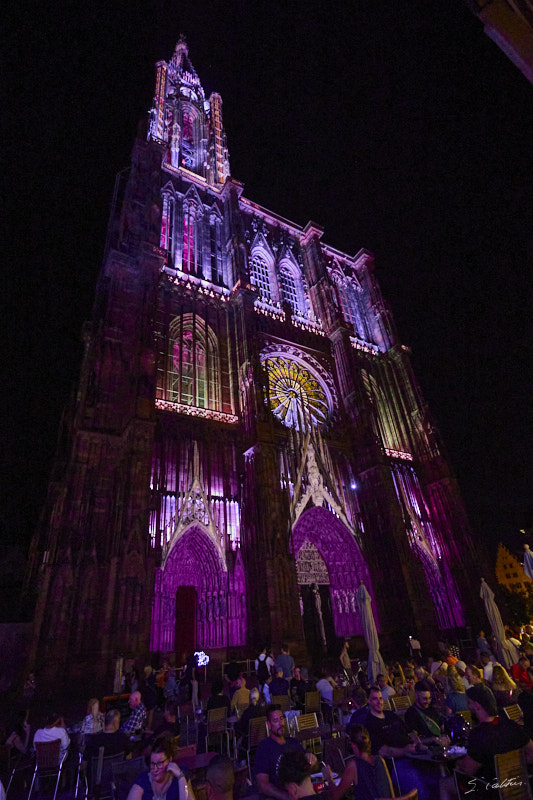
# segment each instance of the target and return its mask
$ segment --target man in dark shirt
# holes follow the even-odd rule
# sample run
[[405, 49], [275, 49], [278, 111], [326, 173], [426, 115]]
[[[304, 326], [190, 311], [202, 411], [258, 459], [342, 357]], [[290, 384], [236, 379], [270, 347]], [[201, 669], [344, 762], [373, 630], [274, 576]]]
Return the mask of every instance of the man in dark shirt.
[[[481, 684], [467, 689], [468, 707], [479, 718], [479, 725], [470, 732], [466, 756], [457, 762], [456, 769], [470, 777], [465, 793], [478, 789], [474, 776], [479, 775], [489, 779], [494, 777], [494, 755], [509, 752], [513, 750], [524, 748], [526, 759], [529, 763], [533, 762], [533, 744], [524, 727], [506, 718], [497, 716], [497, 702], [489, 687]], [[457, 797], [453, 776], [443, 780], [441, 786], [441, 799], [446, 800]]]
[[178, 707], [175, 701], [168, 701], [165, 705], [164, 716], [163, 720], [157, 728], [155, 728], [152, 735], [148, 743], [151, 747], [159, 737], [163, 735], [169, 738], [173, 738], [179, 736], [180, 732], [180, 723], [177, 718]]
[[[286, 738], [284, 734], [284, 715], [279, 706], [271, 705], [267, 707], [267, 727], [270, 735], [260, 742], [257, 749], [254, 765], [254, 774], [257, 784], [260, 793], [278, 800], [287, 800], [287, 794], [283, 789], [277, 773], [280, 759], [285, 752], [293, 750], [304, 752], [301, 744], [295, 739], [290, 737]], [[307, 754], [307, 758], [313, 767], [316, 762], [316, 757], [312, 754]]]
[[90, 766], [92, 757], [98, 757], [100, 747], [104, 747], [104, 757], [121, 753], [127, 751], [129, 744], [129, 739], [127, 734], [119, 730], [120, 722], [120, 712], [116, 709], [110, 709], [105, 716], [105, 727], [103, 732], [98, 733], [86, 736], [83, 760]]
[[282, 695], [288, 695], [289, 691], [289, 681], [283, 677], [283, 671], [281, 667], [280, 668], [276, 667], [276, 676], [274, 677], [269, 685], [269, 689], [270, 697]]
[[431, 687], [426, 681], [422, 680], [415, 684], [415, 702], [407, 711], [404, 717], [405, 724], [409, 732], [413, 731], [417, 732], [422, 741], [429, 740], [433, 741], [441, 735], [441, 714], [433, 706], [431, 699]]

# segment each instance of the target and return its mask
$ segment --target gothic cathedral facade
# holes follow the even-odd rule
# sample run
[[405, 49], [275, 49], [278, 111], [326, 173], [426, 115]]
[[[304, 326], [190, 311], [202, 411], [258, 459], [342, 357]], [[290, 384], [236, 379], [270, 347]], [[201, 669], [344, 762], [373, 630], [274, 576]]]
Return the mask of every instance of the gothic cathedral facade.
[[471, 602], [468, 571], [474, 559], [469, 528], [453, 475], [447, 466], [411, 368], [408, 349], [398, 342], [391, 315], [375, 280], [372, 254], [362, 249], [353, 257], [323, 243], [323, 230], [311, 221], [303, 228], [245, 198], [242, 184], [231, 176], [219, 94], [206, 95], [181, 39], [170, 61], [157, 63], [155, 93], [147, 137], [136, 139], [128, 179], [118, 185], [91, 321], [84, 327], [84, 356], [77, 396], [65, 412], [56, 461], [43, 514], [32, 545], [26, 591], [37, 591], [32, 658], [45, 674], [94, 675], [109, 679], [116, 656], [181, 655], [197, 648], [224, 659], [229, 648], [252, 654], [260, 645], [288, 640], [301, 653], [337, 652], [339, 638], [363, 635], [356, 594], [362, 581], [370, 593], [383, 649], [404, 648], [409, 633], [423, 638], [465, 624], [464, 610]]

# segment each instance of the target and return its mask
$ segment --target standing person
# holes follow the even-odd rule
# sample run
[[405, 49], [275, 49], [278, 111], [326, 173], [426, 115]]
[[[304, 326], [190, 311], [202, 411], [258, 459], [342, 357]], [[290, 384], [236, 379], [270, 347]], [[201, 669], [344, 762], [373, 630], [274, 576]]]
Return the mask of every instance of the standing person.
[[267, 647], [265, 646], [260, 653], [255, 661], [255, 669], [257, 678], [261, 693], [264, 693], [264, 687], [271, 676], [271, 671], [274, 666], [274, 661], [267, 654]]
[[[284, 715], [279, 706], [271, 705], [267, 708], [267, 728], [269, 736], [260, 742], [257, 749], [254, 765], [254, 774], [257, 784], [260, 793], [276, 800], [287, 800], [287, 796], [279, 780], [278, 769], [280, 758], [285, 752], [295, 750], [305, 752], [300, 744], [295, 738], [285, 737], [283, 727]], [[307, 758], [311, 766], [315, 766], [317, 759], [313, 754], [307, 754]]]
[[295, 663], [289, 652], [289, 646], [285, 643], [281, 645], [281, 654], [277, 657], [275, 667], [276, 665], [276, 670], [282, 669], [282, 677], [289, 681], [292, 677]]
[[349, 652], [349, 641], [345, 640], [339, 657], [346, 680], [349, 683], [353, 682], [353, 674]]

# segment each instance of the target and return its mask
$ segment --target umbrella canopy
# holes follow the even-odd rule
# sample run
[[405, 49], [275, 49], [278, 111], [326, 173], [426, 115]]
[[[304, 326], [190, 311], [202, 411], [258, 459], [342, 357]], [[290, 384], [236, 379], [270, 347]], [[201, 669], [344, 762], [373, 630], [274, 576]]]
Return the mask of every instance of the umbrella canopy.
[[382, 674], [387, 675], [387, 671], [379, 649], [379, 641], [372, 609], [371, 597], [362, 580], [356, 594], [357, 603], [359, 607], [365, 640], [369, 649], [368, 662], [368, 679], [370, 684], [375, 683], [378, 674]]
[[482, 577], [480, 595], [483, 601], [485, 609], [497, 647], [498, 658], [501, 664], [508, 668], [514, 663], [513, 655], [510, 646], [505, 637], [505, 631], [500, 612], [494, 600], [495, 595]]

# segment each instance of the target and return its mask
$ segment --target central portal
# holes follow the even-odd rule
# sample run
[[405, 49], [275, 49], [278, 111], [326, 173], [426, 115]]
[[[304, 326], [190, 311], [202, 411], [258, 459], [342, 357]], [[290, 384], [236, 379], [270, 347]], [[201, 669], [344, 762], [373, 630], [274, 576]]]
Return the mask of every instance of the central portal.
[[196, 650], [197, 610], [197, 594], [195, 586], [179, 586], [176, 592], [176, 607], [175, 628], [174, 647], [177, 658], [183, 660], [183, 656], [192, 653]]
[[320, 663], [325, 654], [334, 654], [336, 649], [336, 639], [329, 585], [330, 581], [327, 567], [317, 547], [309, 541], [305, 541], [298, 553], [296, 564], [305, 639], [308, 650], [312, 657], [314, 663]]

